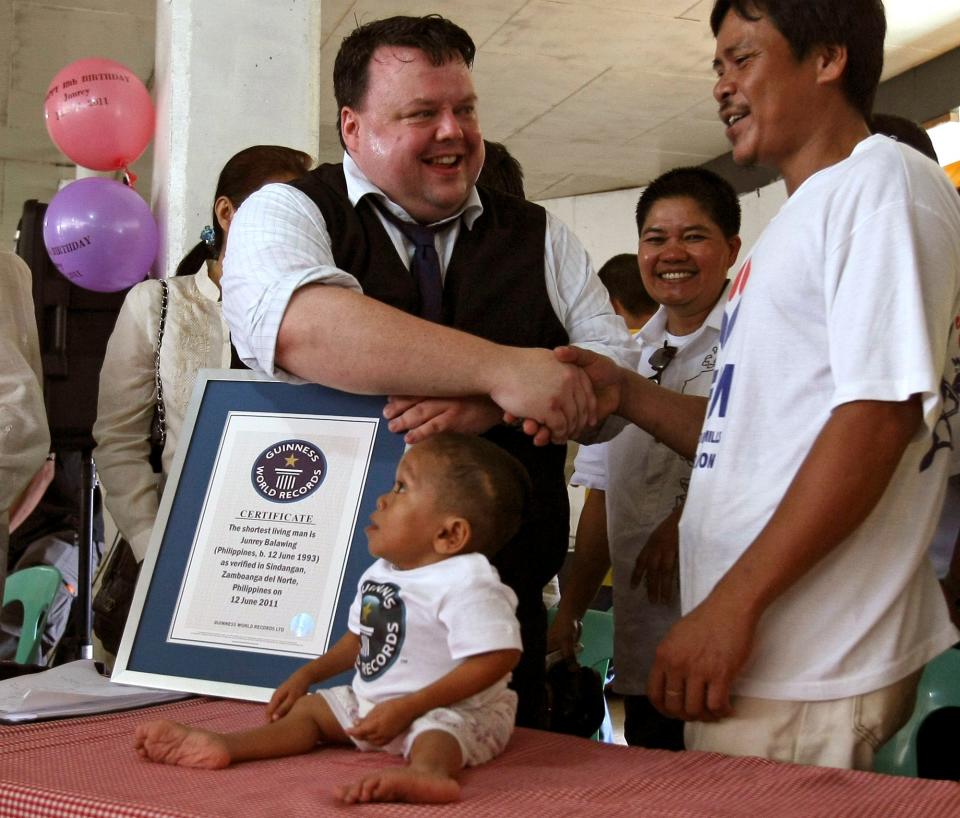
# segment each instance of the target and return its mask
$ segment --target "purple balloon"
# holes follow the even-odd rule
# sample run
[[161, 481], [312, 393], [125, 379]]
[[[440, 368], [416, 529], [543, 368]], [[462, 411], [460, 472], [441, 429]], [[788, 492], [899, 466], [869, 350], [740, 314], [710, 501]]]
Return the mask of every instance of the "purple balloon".
[[92, 176], [72, 182], [54, 196], [46, 211], [43, 228], [44, 243], [51, 259], [60, 272], [73, 283], [86, 289], [103, 292], [122, 290], [144, 279], [156, 257], [158, 245], [158, 230], [148, 205], [134, 190], [117, 181]]

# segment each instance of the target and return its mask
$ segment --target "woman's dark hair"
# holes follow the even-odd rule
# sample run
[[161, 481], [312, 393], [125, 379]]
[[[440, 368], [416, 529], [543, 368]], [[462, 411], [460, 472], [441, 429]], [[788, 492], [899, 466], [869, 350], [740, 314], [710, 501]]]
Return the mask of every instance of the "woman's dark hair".
[[[288, 174], [298, 177], [306, 173], [314, 162], [306, 152], [282, 146], [268, 145], [257, 145], [245, 149], [232, 156], [224, 166], [219, 175], [213, 202], [224, 195], [237, 209], [247, 197], [265, 184], [269, 179]], [[178, 265], [175, 275], [195, 274], [207, 260], [217, 258], [221, 252], [224, 236], [215, 211], [212, 207], [213, 245], [201, 241], [192, 248]]]

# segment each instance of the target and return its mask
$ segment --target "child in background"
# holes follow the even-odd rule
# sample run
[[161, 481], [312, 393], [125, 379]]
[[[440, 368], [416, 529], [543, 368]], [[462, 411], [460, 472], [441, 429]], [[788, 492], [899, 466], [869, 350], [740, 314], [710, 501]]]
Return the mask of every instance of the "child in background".
[[[506, 685], [522, 651], [514, 595], [487, 560], [518, 530], [530, 489], [529, 478], [519, 462], [485, 439], [442, 433], [410, 448], [401, 460], [392, 491], [380, 497], [367, 532], [370, 553], [379, 559], [362, 575], [349, 618], [349, 631], [325, 653], [292, 674], [276, 691], [267, 707], [268, 725], [241, 733], [217, 734], [166, 721], [147, 722], [136, 729], [136, 747], [141, 756], [160, 763], [218, 769], [236, 762], [309, 752], [319, 743], [354, 744], [361, 750], [379, 749], [406, 757], [407, 767], [390, 767], [334, 791], [346, 803], [374, 801], [448, 802], [459, 798], [458, 770], [488, 761], [503, 751], [512, 733], [517, 697]], [[305, 695], [311, 686], [355, 666], [352, 685], [319, 690], [316, 695]]]

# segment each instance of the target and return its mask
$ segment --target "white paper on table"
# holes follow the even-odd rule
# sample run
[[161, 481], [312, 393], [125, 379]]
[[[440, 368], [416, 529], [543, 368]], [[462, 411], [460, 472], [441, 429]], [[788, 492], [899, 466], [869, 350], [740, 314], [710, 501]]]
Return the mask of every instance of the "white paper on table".
[[49, 718], [95, 714], [153, 705], [185, 698], [190, 695], [181, 692], [118, 684], [99, 674], [92, 659], [76, 661], [38, 673], [24, 675], [0, 681], [0, 722], [13, 723]]

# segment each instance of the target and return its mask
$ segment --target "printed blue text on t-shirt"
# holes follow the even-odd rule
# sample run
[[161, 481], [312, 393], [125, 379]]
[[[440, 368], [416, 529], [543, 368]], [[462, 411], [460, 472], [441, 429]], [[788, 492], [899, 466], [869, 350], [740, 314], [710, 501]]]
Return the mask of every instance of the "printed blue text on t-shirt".
[[[722, 437], [722, 428], [725, 424], [728, 403], [733, 387], [736, 364], [724, 362], [714, 372], [708, 401], [704, 427], [699, 438], [697, 451], [692, 466], [697, 469], [709, 469], [715, 466]], [[750, 276], [751, 262], [749, 258], [737, 274], [728, 295], [728, 302], [723, 315], [720, 332], [721, 360], [724, 357], [722, 353], [735, 328], [743, 294]], [[711, 428], [711, 419], [714, 424]]]

